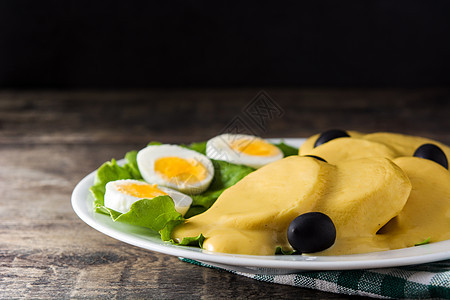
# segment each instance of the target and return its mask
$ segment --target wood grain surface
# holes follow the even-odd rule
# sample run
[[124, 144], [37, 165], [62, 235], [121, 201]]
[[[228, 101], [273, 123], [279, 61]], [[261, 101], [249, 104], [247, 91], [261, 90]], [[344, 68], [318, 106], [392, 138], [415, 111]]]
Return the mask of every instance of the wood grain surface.
[[[246, 118], [245, 108], [254, 100], [260, 89], [233, 89], [229, 90], [162, 90], [140, 91], [0, 91], [0, 298], [173, 298], [204, 299], [230, 298], [341, 299], [350, 297], [312, 290], [261, 282], [225, 272], [187, 264], [174, 257], [145, 250], [117, 241], [98, 232], [82, 222], [74, 213], [70, 204], [71, 192], [78, 181], [105, 161], [114, 158], [122, 158], [127, 151], [142, 148], [150, 140], [177, 143], [204, 140], [222, 132], [238, 117]], [[282, 110], [281, 116], [271, 118], [263, 128], [249, 124], [249, 129], [265, 137], [305, 137], [332, 127], [364, 131], [393, 131], [426, 136], [450, 144], [450, 89], [434, 88], [417, 90], [384, 90], [268, 89], [267, 94]]]

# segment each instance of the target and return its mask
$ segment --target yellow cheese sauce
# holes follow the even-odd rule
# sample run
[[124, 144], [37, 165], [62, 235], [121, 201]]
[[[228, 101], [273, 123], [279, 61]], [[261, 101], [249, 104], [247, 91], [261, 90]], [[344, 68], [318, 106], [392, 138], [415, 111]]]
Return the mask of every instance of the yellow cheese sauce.
[[282, 159], [267, 165], [250, 174], [224, 192], [209, 210], [188, 220], [173, 231], [172, 236], [176, 241], [202, 234], [206, 237], [202, 248], [210, 251], [226, 253], [260, 255], [272, 255], [278, 246], [287, 251], [292, 249], [287, 240], [287, 229], [292, 220], [304, 213], [314, 211], [323, 212], [331, 218], [336, 228], [336, 240], [333, 246], [315, 255], [337, 255], [372, 252], [413, 246], [429, 238], [433, 242], [450, 239], [450, 172], [435, 162], [412, 156], [416, 148], [425, 143], [435, 143], [450, 157], [450, 148], [442, 144], [426, 139], [389, 133], [365, 134], [350, 132], [351, 138], [339, 138], [313, 148], [314, 143], [318, 136], [313, 136], [304, 143], [298, 152], [302, 155], [316, 155], [326, 159], [328, 163], [310, 157], [293, 156]]
[[381, 132], [378, 133], [364, 134], [357, 132], [349, 131], [350, 138], [341, 138], [333, 140], [318, 147], [314, 148], [314, 144], [320, 134], [312, 136], [306, 140], [299, 150], [299, 155], [316, 155], [325, 159], [330, 163], [334, 163], [340, 160], [367, 157], [380, 156], [392, 159], [397, 157], [412, 156], [415, 150], [420, 146], [427, 143], [431, 143], [440, 147], [449, 159], [450, 157], [450, 148], [442, 143], [426, 138], [393, 133]]

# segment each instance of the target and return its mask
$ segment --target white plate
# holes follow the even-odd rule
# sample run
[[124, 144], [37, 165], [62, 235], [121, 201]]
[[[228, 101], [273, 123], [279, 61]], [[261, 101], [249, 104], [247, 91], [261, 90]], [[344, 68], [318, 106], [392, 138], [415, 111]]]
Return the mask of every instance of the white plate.
[[[197, 260], [215, 266], [242, 272], [264, 274], [286, 274], [309, 270], [342, 270], [376, 268], [382, 268], [425, 263], [442, 260], [450, 259], [450, 240], [409, 248], [387, 251], [353, 255], [331, 256], [274, 255], [270, 256], [235, 255], [209, 252], [198, 248], [175, 245], [161, 241], [158, 234], [148, 229], [112, 221], [110, 217], [105, 215], [94, 212], [89, 190], [94, 181], [95, 171], [81, 180], [74, 189], [72, 196], [72, 205], [75, 212], [84, 222], [99, 231], [113, 238], [138, 247], [166, 254]], [[285, 143], [298, 147], [305, 139], [284, 139]], [[279, 142], [281, 139], [270, 139], [274, 142]]]

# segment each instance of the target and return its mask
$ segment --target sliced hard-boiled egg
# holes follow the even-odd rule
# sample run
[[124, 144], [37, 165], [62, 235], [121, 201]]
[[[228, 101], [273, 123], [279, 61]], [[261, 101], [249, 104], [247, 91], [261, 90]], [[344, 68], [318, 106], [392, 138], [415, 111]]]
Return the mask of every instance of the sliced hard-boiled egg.
[[210, 159], [198, 152], [175, 145], [151, 145], [139, 151], [137, 157], [137, 163], [142, 176], [145, 181], [172, 188], [190, 194], [199, 194], [206, 190], [212, 181], [214, 174], [214, 168]]
[[164, 187], [158, 186], [155, 184], [151, 184], [141, 181], [129, 179], [124, 180], [119, 180], [108, 182], [105, 187], [106, 190], [104, 198], [104, 205], [109, 208], [122, 213], [125, 213], [129, 211], [132, 204], [141, 199], [151, 199], [160, 196], [167, 195], [171, 197], [175, 205], [175, 210], [184, 216], [192, 202], [192, 198], [180, 192]]
[[206, 151], [207, 156], [213, 159], [226, 161], [232, 163], [246, 165], [255, 168], [259, 168], [265, 165], [280, 159], [283, 158], [283, 153], [279, 148], [261, 138], [252, 135], [236, 134], [222, 134], [211, 139], [207, 142]]

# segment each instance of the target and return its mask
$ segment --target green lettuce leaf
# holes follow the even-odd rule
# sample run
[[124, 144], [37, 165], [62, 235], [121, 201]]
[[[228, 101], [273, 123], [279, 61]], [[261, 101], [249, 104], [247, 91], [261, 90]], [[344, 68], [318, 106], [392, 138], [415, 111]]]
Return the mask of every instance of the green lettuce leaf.
[[431, 237], [429, 237], [424, 240], [420, 242], [415, 244], [414, 246], [417, 246], [429, 244], [430, 242]]
[[122, 167], [126, 168], [133, 177], [131, 178], [138, 179], [142, 179], [142, 176], [139, 170], [137, 163], [137, 151], [129, 151], [131, 152], [127, 152], [125, 156], [125, 160], [128, 162]]
[[278, 246], [275, 251], [275, 255], [287, 255], [302, 254], [295, 250], [293, 250], [287, 251], [285, 249], [284, 251], [282, 247]]
[[283, 142], [277, 144], [273, 144], [280, 149], [283, 153], [284, 157], [295, 155], [298, 155], [298, 148], [288, 145]]
[[193, 246], [198, 246], [201, 248], [205, 239], [205, 237], [201, 234], [195, 237], [186, 237], [179, 243], [177, 244], [181, 245], [186, 246], [190, 245]]
[[94, 181], [94, 185], [90, 189], [91, 194], [94, 198], [94, 206], [98, 212], [109, 214], [109, 212], [104, 208], [104, 204], [105, 186], [109, 181], [113, 181], [123, 179], [134, 179], [141, 180], [142, 177], [137, 166], [136, 158], [137, 152], [135, 151], [130, 151], [125, 156], [127, 162], [123, 166], [119, 166], [114, 158], [110, 162], [106, 162], [97, 170], [96, 175]]
[[206, 211], [210, 207], [206, 207], [197, 205], [191, 205], [191, 206], [187, 212], [186, 211], [185, 218], [189, 218], [196, 215], [200, 214]]
[[175, 210], [175, 206], [173, 201], [169, 196], [163, 195], [165, 196], [160, 196], [150, 199], [142, 199], [137, 201], [132, 204], [130, 210], [126, 213], [121, 213], [104, 206], [101, 208], [109, 213], [114, 222], [121, 222], [133, 225], [145, 227], [160, 233], [163, 241], [167, 241], [171, 240], [170, 235], [173, 229], [178, 225], [184, 222], [184, 219], [180, 213]]
[[179, 145], [181, 146], [195, 151], [200, 153], [204, 155], [206, 155], [206, 141], [202, 142], [194, 143], [192, 143], [188, 145]]
[[230, 187], [235, 184], [247, 175], [255, 170], [253, 168], [241, 165], [237, 165], [233, 164], [223, 161], [215, 160], [211, 160], [213, 164], [215, 172], [213, 180], [211, 184], [207, 190], [201, 194], [195, 195], [191, 195], [193, 202], [191, 207], [186, 216], [187, 217], [194, 216], [193, 212], [199, 211], [198, 206], [205, 208], [205, 210], [209, 208], [221, 194], [224, 190]]
[[163, 143], [156, 141], [152, 141], [148, 143], [147, 146], [162, 145], [163, 145]]
[[173, 243], [177, 243], [171, 239], [171, 234], [175, 227], [181, 224], [185, 221], [184, 217], [183, 219], [177, 219], [168, 221], [164, 228], [159, 231], [162, 240], [164, 241], [168, 241]]
[[111, 209], [106, 208], [110, 213], [113, 221], [118, 221], [133, 225], [145, 227], [157, 232], [158, 232], [165, 228], [170, 221], [184, 221], [182, 215], [175, 210], [175, 206], [173, 201], [169, 196], [163, 195], [165, 196], [160, 196], [150, 199], [142, 199], [137, 201], [132, 204], [130, 210], [126, 213], [119, 213]]

